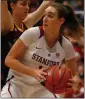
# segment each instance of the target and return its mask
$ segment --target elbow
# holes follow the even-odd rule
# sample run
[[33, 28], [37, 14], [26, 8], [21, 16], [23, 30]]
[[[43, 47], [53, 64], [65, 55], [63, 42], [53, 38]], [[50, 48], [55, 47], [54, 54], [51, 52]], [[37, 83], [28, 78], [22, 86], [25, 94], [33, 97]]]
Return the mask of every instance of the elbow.
[[7, 67], [11, 67], [10, 66], [11, 59], [10, 59], [8, 55], [5, 59], [5, 64]]

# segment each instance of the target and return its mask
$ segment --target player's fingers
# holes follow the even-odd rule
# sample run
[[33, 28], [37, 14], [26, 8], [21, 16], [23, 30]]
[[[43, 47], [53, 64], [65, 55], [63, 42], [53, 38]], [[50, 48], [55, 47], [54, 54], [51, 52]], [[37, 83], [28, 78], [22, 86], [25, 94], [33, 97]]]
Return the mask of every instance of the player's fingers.
[[38, 77], [35, 78], [39, 81], [42, 80]]
[[68, 79], [70, 80], [68, 81], [73, 83], [74, 81], [74, 79]]
[[39, 76], [39, 77], [44, 80], [46, 80], [46, 78], [42, 75]]
[[71, 90], [72, 88], [71, 86], [70, 88], [66, 88], [67, 91]]
[[77, 79], [69, 79], [70, 84], [71, 83], [74, 83], [79, 84], [81, 82]]
[[42, 75], [47, 75], [47, 73], [43, 71], [45, 70], [43, 68], [40, 70]]
[[74, 84], [69, 82], [66, 84], [70, 87], [74, 86], [72, 85]]
[[41, 74], [45, 76], [46, 74], [47, 76], [47, 73], [42, 71]]

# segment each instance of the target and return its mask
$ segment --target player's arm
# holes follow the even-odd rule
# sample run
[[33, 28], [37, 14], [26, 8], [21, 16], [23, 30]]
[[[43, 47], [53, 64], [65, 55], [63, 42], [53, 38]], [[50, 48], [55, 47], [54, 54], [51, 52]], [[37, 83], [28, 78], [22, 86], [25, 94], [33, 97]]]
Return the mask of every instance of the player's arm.
[[77, 71], [77, 66], [76, 57], [76, 53], [72, 44], [69, 40], [63, 37], [63, 41], [62, 45], [64, 49], [65, 55], [65, 60], [66, 66], [72, 70], [73, 75], [75, 75], [75, 74]]
[[28, 28], [32, 26], [38, 22], [42, 17], [46, 8], [54, 2], [56, 0], [44, 0], [37, 10], [32, 13], [28, 14], [28, 15], [24, 21], [23, 21]]
[[70, 88], [67, 88], [67, 91], [64, 92], [60, 94], [60, 97], [65, 98], [72, 98], [73, 96], [73, 94], [78, 94], [80, 90], [81, 85], [80, 87], [80, 81], [78, 77], [74, 75], [78, 74], [77, 73], [77, 68], [76, 59], [74, 58], [70, 59], [65, 61], [67, 62], [65, 62], [67, 67], [71, 69], [73, 74], [73, 75], [72, 79], [69, 79], [69, 82], [66, 84], [68, 84]]
[[77, 64], [75, 56], [74, 58], [70, 59], [71, 60], [66, 60], [66, 66], [68, 66], [72, 71], [72, 72], [74, 76], [77, 72]]
[[7, 32], [13, 28], [13, 20], [11, 14], [8, 10], [7, 1], [6, 0], [2, 0], [1, 3], [1, 31], [3, 32]]
[[[19, 39], [18, 39], [8, 54], [5, 60], [5, 62], [6, 66], [10, 67], [10, 68], [22, 73], [29, 75], [32, 75], [32, 70], [28, 67], [24, 65], [20, 62], [19, 61], [18, 59], [22, 57], [23, 57], [24, 54], [27, 48], [26, 47], [23, 42]], [[29, 71], [31, 72], [28, 72]]]
[[45, 77], [43, 76], [41, 76], [47, 74], [43, 72], [43, 70], [32, 68], [26, 65], [23, 64], [18, 60], [23, 57], [27, 49], [26, 45], [23, 43], [21, 39], [18, 39], [8, 54], [5, 60], [5, 62], [6, 66], [7, 66], [12, 69], [17, 71], [18, 72], [28, 75], [32, 76], [39, 80], [42, 79], [46, 80], [45, 79]]
[[71, 44], [72, 43], [67, 40], [64, 41], [63, 39], [64, 44], [65, 56], [65, 58], [66, 66], [71, 69], [71, 70], [73, 74], [73, 75], [72, 79], [69, 79], [69, 81], [68, 85], [72, 87], [74, 91], [74, 93], [75, 93], [79, 92], [80, 88], [80, 82], [77, 72], [77, 68], [76, 55], [73, 45]]
[[80, 91], [81, 83], [81, 82], [78, 76], [77, 67], [76, 59], [74, 58], [71, 59], [66, 61], [66, 66], [67, 66], [71, 69], [73, 74], [73, 78], [71, 79], [69, 79], [69, 81], [68, 85], [72, 87], [74, 95], [75, 94], [76, 94]]

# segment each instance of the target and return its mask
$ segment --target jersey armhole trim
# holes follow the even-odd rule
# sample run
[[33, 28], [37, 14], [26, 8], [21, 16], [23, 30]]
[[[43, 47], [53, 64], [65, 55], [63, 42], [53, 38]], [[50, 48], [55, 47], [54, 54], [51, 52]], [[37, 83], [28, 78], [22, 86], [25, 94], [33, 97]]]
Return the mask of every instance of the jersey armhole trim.
[[44, 34], [43, 27], [41, 25], [40, 27], [39, 25], [40, 33], [39, 40]]

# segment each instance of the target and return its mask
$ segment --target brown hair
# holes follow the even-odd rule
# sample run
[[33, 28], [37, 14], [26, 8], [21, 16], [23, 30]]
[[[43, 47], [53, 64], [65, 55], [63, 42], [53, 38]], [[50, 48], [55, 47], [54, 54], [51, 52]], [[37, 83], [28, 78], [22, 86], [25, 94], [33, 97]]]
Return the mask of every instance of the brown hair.
[[10, 5], [10, 3], [12, 3], [16, 4], [18, 0], [7, 0], [8, 5], [8, 9], [12, 14], [12, 9]]
[[60, 32], [61, 33], [65, 36], [64, 31], [65, 28], [69, 29], [68, 30], [68, 35], [72, 36], [74, 39], [78, 40], [81, 38], [79, 37], [84, 37], [84, 28], [83, 27], [79, 22], [71, 6], [63, 5], [59, 3], [53, 3], [51, 6], [55, 8], [57, 10], [58, 14], [58, 18], [64, 18], [65, 20], [65, 21], [61, 27]]

